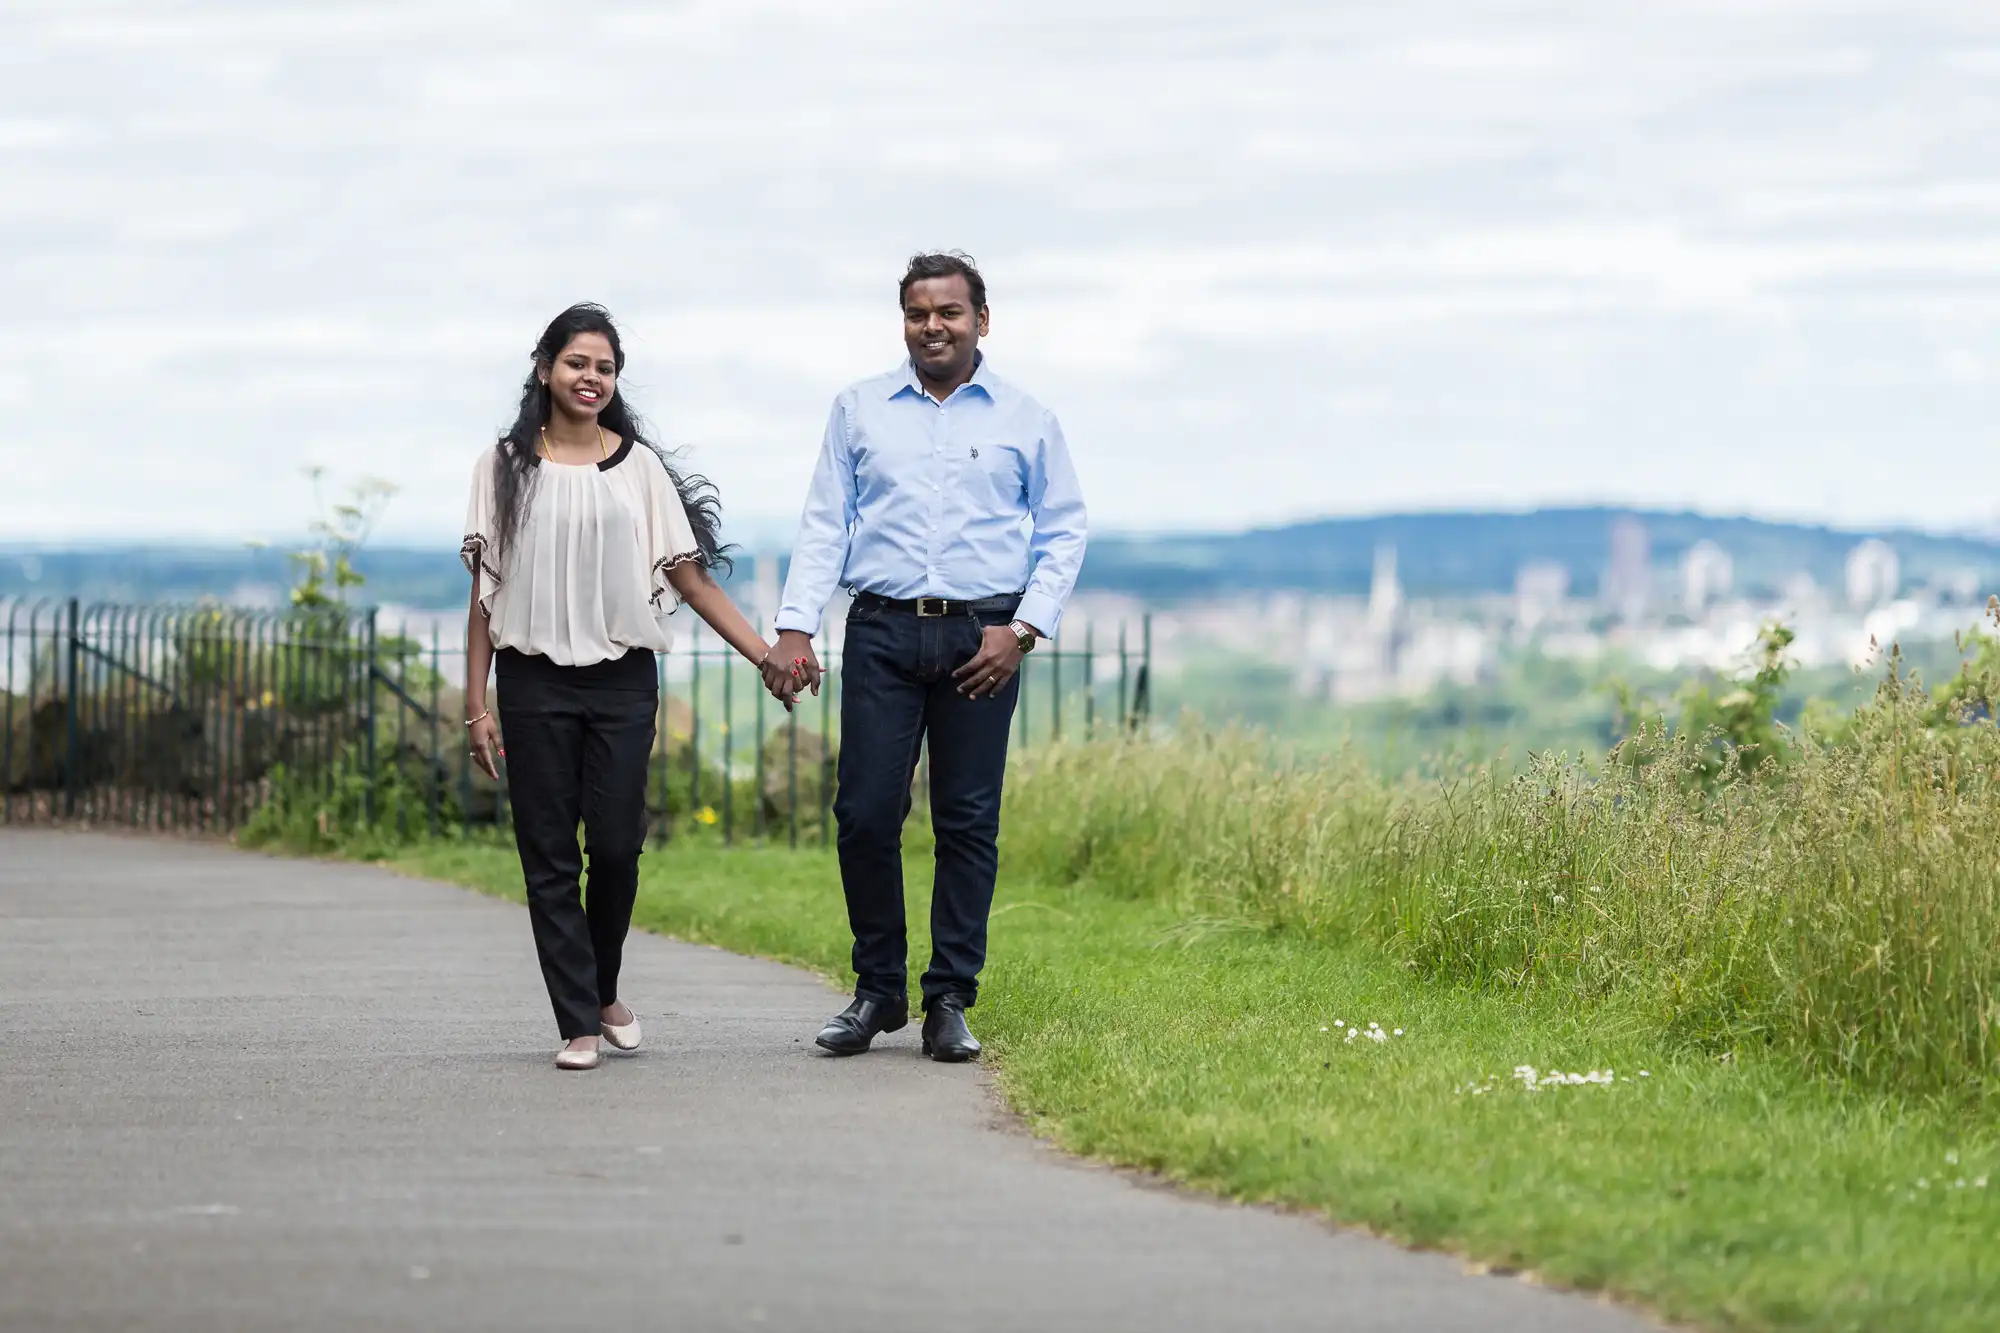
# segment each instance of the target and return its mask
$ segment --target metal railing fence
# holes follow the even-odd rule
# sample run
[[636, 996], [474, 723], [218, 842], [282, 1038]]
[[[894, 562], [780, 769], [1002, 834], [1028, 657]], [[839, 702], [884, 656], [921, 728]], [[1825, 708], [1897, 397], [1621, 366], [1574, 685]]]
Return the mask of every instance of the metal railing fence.
[[[386, 614], [375, 607], [254, 610], [215, 605], [155, 606], [24, 599], [0, 602], [5, 684], [0, 696], [0, 823], [78, 821], [229, 834], [256, 823], [303, 819], [327, 839], [358, 825], [400, 838], [509, 826], [507, 789], [476, 770], [464, 743], [462, 613]], [[647, 804], [656, 838], [693, 826], [723, 837], [828, 842], [839, 739], [840, 653], [827, 652], [825, 686], [788, 714], [767, 695], [755, 670], [698, 622], [680, 625], [676, 650], [658, 659], [662, 686]], [[1016, 749], [1143, 720], [1150, 705], [1150, 621], [1046, 644], [1025, 661], [1015, 722]]]

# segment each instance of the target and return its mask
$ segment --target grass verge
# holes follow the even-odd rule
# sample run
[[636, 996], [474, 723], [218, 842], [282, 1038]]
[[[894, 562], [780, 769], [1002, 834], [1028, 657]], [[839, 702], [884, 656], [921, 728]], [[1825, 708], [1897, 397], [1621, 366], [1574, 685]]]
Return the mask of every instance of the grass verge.
[[[2000, 1171], [2000, 1134], [1962, 1104], [1860, 1089], [1813, 1077], [1795, 1060], [1753, 1051], [1721, 1059], [1664, 1035], [1654, 1015], [1610, 1001], [1582, 1006], [1556, 989], [1476, 989], [1398, 964], [1380, 948], [1289, 929], [1009, 874], [995, 907], [990, 964], [974, 1022], [1009, 1100], [1040, 1132], [1066, 1148], [1242, 1198], [1296, 1205], [1415, 1244], [1639, 1302], [1667, 1315], [1719, 1328], [1845, 1330], [1991, 1330], [2000, 1317]], [[813, 967], [844, 981], [849, 943], [835, 865], [827, 854], [683, 842], [646, 858], [636, 922], [646, 928]], [[391, 854], [389, 865], [519, 899], [519, 868], [510, 847], [439, 842]], [[1525, 1087], [1515, 1067], [1579, 1074], [1609, 1070], [1613, 1081]], [[928, 859], [911, 859], [912, 926], [924, 920]], [[919, 969], [927, 944], [917, 929], [911, 950]], [[1387, 1039], [1345, 1034], [1374, 1022]]]

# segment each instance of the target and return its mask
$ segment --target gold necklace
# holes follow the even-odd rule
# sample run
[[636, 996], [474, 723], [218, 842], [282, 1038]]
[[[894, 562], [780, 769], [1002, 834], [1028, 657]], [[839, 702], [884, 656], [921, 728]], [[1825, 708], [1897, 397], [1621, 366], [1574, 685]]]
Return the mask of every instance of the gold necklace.
[[[550, 442], [544, 425], [539, 429], [540, 440], [544, 455], [550, 462], [555, 462]], [[608, 460], [609, 456], [608, 446], [601, 425], [597, 425], [596, 429], [600, 444], [601, 461]]]

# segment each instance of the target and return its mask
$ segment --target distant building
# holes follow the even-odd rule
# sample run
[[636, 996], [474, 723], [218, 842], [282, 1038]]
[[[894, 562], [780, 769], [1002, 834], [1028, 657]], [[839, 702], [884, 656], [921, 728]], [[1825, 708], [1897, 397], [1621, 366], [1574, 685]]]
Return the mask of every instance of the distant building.
[[1695, 543], [1685, 554], [1681, 566], [1683, 606], [1689, 616], [1699, 618], [1710, 604], [1728, 595], [1733, 586], [1733, 562], [1730, 556], [1714, 542], [1705, 539]]
[[753, 622], [768, 634], [775, 634], [774, 622], [780, 607], [779, 557], [773, 552], [767, 550], [758, 553], [755, 559], [753, 590], [755, 613]]
[[1604, 603], [1615, 614], [1630, 623], [1643, 619], [1651, 596], [1652, 574], [1649, 539], [1645, 526], [1635, 518], [1621, 517], [1612, 524], [1610, 532], [1610, 558], [1601, 590]]
[[1531, 631], [1558, 612], [1568, 596], [1571, 575], [1566, 565], [1550, 561], [1535, 561], [1521, 566], [1517, 571], [1515, 583], [1516, 619], [1522, 628]]
[[1976, 604], [1984, 600], [1980, 595], [1981, 582], [1980, 571], [1970, 567], [1955, 567], [1945, 572], [1934, 581], [1938, 599], [1946, 604]]
[[1392, 545], [1383, 545], [1376, 548], [1367, 611], [1370, 628], [1379, 634], [1386, 635], [1395, 630], [1403, 605], [1403, 595], [1397, 572], [1396, 550]]
[[1819, 619], [1824, 617], [1830, 609], [1831, 601], [1828, 591], [1819, 586], [1808, 571], [1798, 570], [1786, 576], [1779, 591], [1778, 599], [1772, 609], [1787, 624], [1797, 624], [1805, 619]]
[[1847, 600], [1853, 608], [1865, 610], [1893, 600], [1901, 590], [1900, 562], [1895, 550], [1884, 541], [1871, 538], [1856, 545], [1847, 556], [1845, 570]]

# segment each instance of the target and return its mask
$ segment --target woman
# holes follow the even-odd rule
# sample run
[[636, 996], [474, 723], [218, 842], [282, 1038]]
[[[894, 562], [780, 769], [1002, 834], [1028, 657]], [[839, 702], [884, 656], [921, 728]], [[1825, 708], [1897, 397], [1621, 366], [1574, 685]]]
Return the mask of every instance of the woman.
[[[471, 577], [465, 700], [471, 752], [482, 771], [498, 780], [501, 734], [486, 699], [489, 662], [499, 682], [499, 720], [511, 749], [510, 794], [537, 952], [565, 1046], [555, 1059], [559, 1069], [590, 1070], [600, 1061], [600, 1035], [622, 1051], [640, 1045], [641, 1025], [617, 992], [620, 961], [636, 894], [638, 861], [647, 832], [646, 791], [658, 689], [654, 654], [671, 646], [666, 618], [683, 600], [773, 682], [768, 648], [709, 574], [728, 562], [718, 535], [719, 503], [705, 479], [675, 473], [618, 390], [625, 355], [608, 312], [587, 303], [562, 312], [540, 336], [515, 421], [475, 467], [462, 556]], [[587, 906], [580, 892], [579, 819], [589, 860]]]

